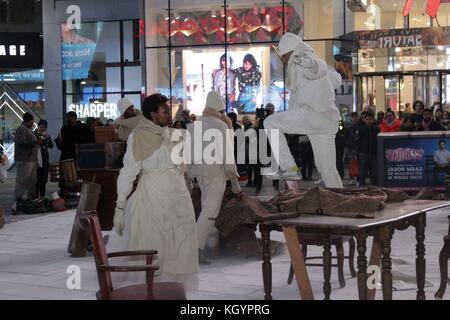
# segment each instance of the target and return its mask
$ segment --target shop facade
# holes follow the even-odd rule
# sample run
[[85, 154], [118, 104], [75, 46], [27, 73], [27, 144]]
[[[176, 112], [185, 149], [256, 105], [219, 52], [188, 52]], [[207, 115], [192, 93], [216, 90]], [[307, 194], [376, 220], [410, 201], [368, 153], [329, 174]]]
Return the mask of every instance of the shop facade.
[[160, 92], [170, 97], [174, 114], [181, 106], [198, 115], [202, 113], [207, 92], [211, 90], [218, 90], [226, 101], [228, 112], [234, 111], [240, 114], [254, 114], [257, 108], [272, 102], [278, 111], [286, 111], [289, 95], [284, 84], [286, 74], [278, 50], [278, 43], [285, 31], [298, 34], [316, 49], [317, 53], [330, 64], [341, 63], [341, 72], [350, 83], [339, 93], [352, 103], [348, 90], [352, 90], [351, 80], [351, 56], [352, 42], [341, 38], [346, 32], [346, 18], [351, 12], [344, 1], [289, 1], [269, 0], [265, 1], [229, 0], [198, 1], [178, 0], [143, 0], [145, 28], [142, 33], [145, 43], [145, 88], [147, 93]]
[[44, 116], [45, 108], [43, 59], [42, 50], [42, 14], [40, 2], [32, 1], [0, 1], [0, 155], [5, 154], [13, 164], [15, 129], [20, 126], [24, 112], [32, 113], [37, 120]]
[[365, 108], [371, 108], [377, 112], [389, 109], [393, 110], [399, 114], [405, 111], [407, 104], [412, 105], [415, 100], [422, 100], [428, 108], [441, 104], [446, 107], [450, 98], [450, 75], [448, 71], [449, 67], [450, 41], [450, 3], [446, 1], [417, 0], [413, 1], [381, 1], [373, 0], [364, 13], [355, 13], [355, 49], [354, 58], [355, 92], [355, 110], [361, 111]]

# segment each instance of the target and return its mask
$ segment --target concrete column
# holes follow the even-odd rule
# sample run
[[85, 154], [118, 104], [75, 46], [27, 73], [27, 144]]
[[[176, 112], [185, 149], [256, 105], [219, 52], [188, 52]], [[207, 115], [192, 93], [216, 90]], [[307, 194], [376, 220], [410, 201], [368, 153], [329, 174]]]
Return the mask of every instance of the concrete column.
[[[63, 124], [63, 88], [61, 66], [61, 28], [58, 20], [58, 16], [54, 6], [54, 0], [42, 0], [43, 22], [43, 31], [44, 39], [43, 43], [44, 49], [44, 64], [45, 76], [44, 80], [45, 96], [45, 118], [49, 123], [49, 133], [54, 140], [56, 138]], [[58, 161], [60, 153], [56, 147], [50, 151], [50, 162]]]

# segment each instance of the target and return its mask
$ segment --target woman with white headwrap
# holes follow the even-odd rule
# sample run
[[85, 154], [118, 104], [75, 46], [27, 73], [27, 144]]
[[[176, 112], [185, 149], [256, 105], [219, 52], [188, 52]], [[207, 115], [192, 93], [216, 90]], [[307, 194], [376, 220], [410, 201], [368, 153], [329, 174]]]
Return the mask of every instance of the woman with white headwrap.
[[[338, 130], [338, 125], [341, 117], [335, 103], [335, 94], [334, 90], [340, 87], [342, 80], [341, 76], [316, 55], [313, 48], [306, 44], [296, 34], [286, 33], [280, 41], [280, 52], [283, 57], [283, 61], [287, 66], [286, 84], [291, 92], [288, 111], [275, 114], [267, 118], [264, 123], [267, 130], [276, 129], [280, 130], [278, 156], [276, 152], [276, 141], [271, 141], [272, 150], [275, 150], [275, 155], [282, 170], [286, 176], [297, 174], [298, 169], [288, 147], [284, 134], [297, 134], [308, 135], [313, 148], [317, 168], [327, 188], [343, 188], [342, 182], [336, 167], [335, 136]], [[268, 137], [272, 140], [269, 130]]]

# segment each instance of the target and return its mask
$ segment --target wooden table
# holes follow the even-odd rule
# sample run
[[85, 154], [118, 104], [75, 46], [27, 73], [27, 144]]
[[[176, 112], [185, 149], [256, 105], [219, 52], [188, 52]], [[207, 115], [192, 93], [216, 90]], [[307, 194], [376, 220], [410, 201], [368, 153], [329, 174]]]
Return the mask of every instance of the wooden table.
[[330, 235], [340, 235], [355, 236], [357, 240], [358, 290], [360, 300], [375, 299], [375, 289], [368, 289], [367, 282], [367, 270], [368, 264], [366, 255], [367, 245], [367, 239], [370, 235], [374, 238], [369, 265], [381, 266], [381, 270], [383, 298], [387, 300], [392, 300], [391, 245], [391, 240], [395, 230], [405, 230], [411, 226], [416, 228], [416, 260], [417, 300], [425, 300], [425, 247], [424, 242], [425, 238], [426, 216], [427, 212], [443, 208], [450, 207], [450, 202], [425, 200], [409, 200], [401, 203], [388, 204], [385, 209], [377, 213], [377, 217], [373, 219], [357, 219], [311, 215], [303, 215], [297, 218], [263, 222], [259, 224], [263, 245], [263, 263], [262, 267], [265, 296], [265, 300], [271, 300], [272, 277], [270, 243], [270, 231], [282, 231], [284, 234], [302, 299], [307, 300], [314, 299], [312, 290], [298, 238], [298, 232], [323, 234], [324, 251], [323, 256], [325, 260], [324, 267], [324, 284], [323, 289], [326, 299], [330, 299], [331, 291], [331, 248]]

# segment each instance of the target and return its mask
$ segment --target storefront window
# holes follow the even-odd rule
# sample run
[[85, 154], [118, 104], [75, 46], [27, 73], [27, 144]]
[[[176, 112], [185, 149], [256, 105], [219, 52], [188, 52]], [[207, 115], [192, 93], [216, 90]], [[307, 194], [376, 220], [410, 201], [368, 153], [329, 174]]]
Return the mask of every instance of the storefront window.
[[[86, 23], [81, 23], [81, 30], [71, 29], [62, 24], [62, 69], [66, 99], [65, 111], [76, 111], [81, 119], [92, 117], [101, 118], [105, 121], [110, 118], [115, 118], [119, 116], [116, 104], [119, 99], [127, 94], [140, 95], [142, 84], [142, 78], [140, 58], [140, 24], [138, 20]], [[140, 108], [141, 102], [137, 99], [135, 107]]]
[[303, 24], [300, 14], [303, 6], [294, 1], [267, 0], [263, 3], [256, 3], [249, 1], [227, 0], [197, 1], [194, 5], [191, 1], [179, 0], [164, 1], [146, 0], [146, 7], [146, 70], [147, 93], [159, 92], [172, 97], [174, 112], [181, 104], [197, 115], [202, 113], [207, 93], [212, 89], [220, 91], [226, 101], [228, 112], [235, 111], [239, 113], [253, 113], [262, 105], [271, 102], [280, 110], [286, 110], [286, 91], [284, 87], [284, 69], [277, 50], [278, 41], [287, 30], [299, 34]]

